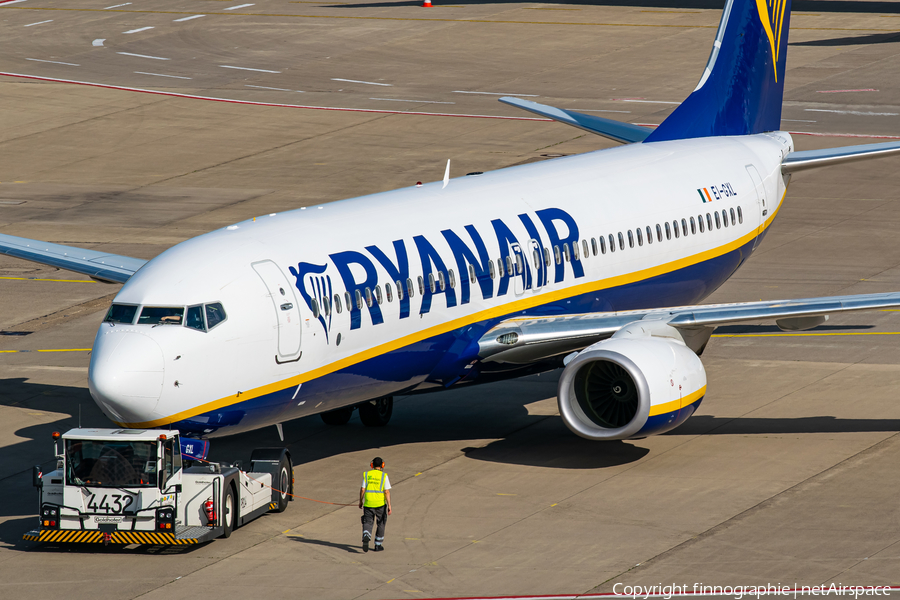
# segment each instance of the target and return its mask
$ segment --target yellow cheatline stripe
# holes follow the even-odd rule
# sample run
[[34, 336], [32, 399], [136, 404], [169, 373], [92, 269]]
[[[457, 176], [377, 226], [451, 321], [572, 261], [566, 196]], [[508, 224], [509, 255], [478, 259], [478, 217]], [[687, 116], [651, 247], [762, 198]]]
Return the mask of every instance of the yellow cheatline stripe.
[[87, 348], [89, 349], [50, 349], [28, 350], [0, 350], [0, 353], [30, 353], [35, 352], [40, 353], [63, 352], [89, 352], [93, 349]]
[[649, 416], [655, 416], [676, 411], [695, 402], [704, 396], [707, 388], [705, 386], [700, 389], [682, 398], [662, 404], [651, 406], [649, 413]]
[[728, 253], [745, 245], [770, 226], [783, 204], [786, 188], [779, 205], [758, 229], [722, 246], [664, 264], [606, 279], [589, 282], [503, 304], [455, 319], [388, 342], [299, 375], [240, 393], [240, 398], [236, 395], [218, 399], [163, 418], [145, 422], [129, 423], [115, 421], [119, 426], [131, 428], [154, 428], [237, 403], [247, 401], [289, 387], [293, 387], [363, 362], [369, 359], [448, 332], [463, 328], [474, 323], [522, 311], [533, 307], [583, 294], [628, 284], [672, 272]]
[[[375, 20], [392, 21], [476, 23], [555, 25], [623, 27], [673, 28], [718, 28], [718, 24], [698, 25], [631, 23], [581, 22], [547, 22], [457, 18], [420, 18], [330, 15], [289, 14], [267, 13], [205, 12], [136, 10], [118, 9], [111, 10], [80, 8], [43, 7], [11, 6], [5, 10], [25, 10], [93, 12], [182, 15], [192, 15], [197, 14], [233, 17], [240, 16], [261, 17], [356, 20]], [[849, 28], [827, 27], [792, 27], [792, 30], [851, 31], [876, 31], [895, 32], [895, 29], [883, 28]]]
[[900, 335], [900, 332], [814, 332], [812, 333], [769, 333], [747, 334], [715, 334], [711, 337], [724, 338], [761, 337], [813, 337], [836, 336], [854, 336], [877, 335]]
[[97, 283], [93, 280], [68, 280], [60, 279], [38, 278], [16, 277], [0, 277], [0, 280], [9, 280], [32, 281], [59, 282], [78, 283]]

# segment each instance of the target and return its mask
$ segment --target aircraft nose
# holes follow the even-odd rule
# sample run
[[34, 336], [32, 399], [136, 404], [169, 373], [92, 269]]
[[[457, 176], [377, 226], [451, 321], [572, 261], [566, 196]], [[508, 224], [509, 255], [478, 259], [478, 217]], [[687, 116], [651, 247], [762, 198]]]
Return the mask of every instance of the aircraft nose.
[[119, 423], [138, 423], [151, 420], [160, 397], [164, 381], [164, 360], [162, 350], [156, 341], [141, 333], [113, 328], [99, 332], [94, 345], [89, 372], [89, 388], [93, 398], [107, 415]]

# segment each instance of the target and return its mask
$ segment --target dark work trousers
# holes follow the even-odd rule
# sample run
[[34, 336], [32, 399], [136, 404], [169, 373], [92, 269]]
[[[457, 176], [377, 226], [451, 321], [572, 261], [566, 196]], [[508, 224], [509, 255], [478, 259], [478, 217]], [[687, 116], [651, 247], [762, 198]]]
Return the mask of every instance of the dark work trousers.
[[375, 546], [382, 545], [387, 517], [387, 507], [384, 505], [380, 507], [364, 507], [364, 511], [361, 520], [364, 533], [368, 532], [371, 536], [373, 525], [377, 518], [377, 527], [374, 538]]

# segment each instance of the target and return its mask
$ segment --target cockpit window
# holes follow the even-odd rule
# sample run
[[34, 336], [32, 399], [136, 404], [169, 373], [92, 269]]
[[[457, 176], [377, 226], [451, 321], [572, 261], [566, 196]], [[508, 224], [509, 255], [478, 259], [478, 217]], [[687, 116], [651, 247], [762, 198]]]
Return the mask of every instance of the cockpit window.
[[205, 331], [206, 329], [203, 316], [203, 306], [201, 305], [188, 307], [186, 321], [185, 323], [186, 327], [201, 331]]
[[168, 324], [181, 325], [183, 320], [184, 312], [184, 307], [154, 307], [144, 306], [138, 319], [138, 324], [147, 324], [151, 325]]
[[206, 314], [207, 326], [210, 330], [226, 319], [226, 315], [223, 307], [221, 303], [206, 304]]
[[117, 323], [132, 324], [137, 311], [137, 306], [131, 305], [113, 304], [110, 308], [104, 321], [110, 323]]

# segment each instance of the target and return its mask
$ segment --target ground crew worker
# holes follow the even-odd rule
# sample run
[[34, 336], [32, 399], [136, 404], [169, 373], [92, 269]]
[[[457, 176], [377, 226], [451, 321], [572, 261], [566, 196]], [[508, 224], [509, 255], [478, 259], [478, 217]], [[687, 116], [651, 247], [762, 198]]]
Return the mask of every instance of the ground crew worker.
[[372, 529], [377, 519], [377, 527], [375, 534], [374, 551], [384, 551], [383, 543], [385, 526], [387, 516], [391, 514], [390, 482], [388, 476], [384, 471], [384, 461], [379, 457], [375, 457], [370, 465], [372, 470], [365, 471], [360, 492], [359, 507], [364, 511], [361, 519], [363, 530], [362, 548], [364, 552], [368, 552], [370, 542], [372, 538]]

